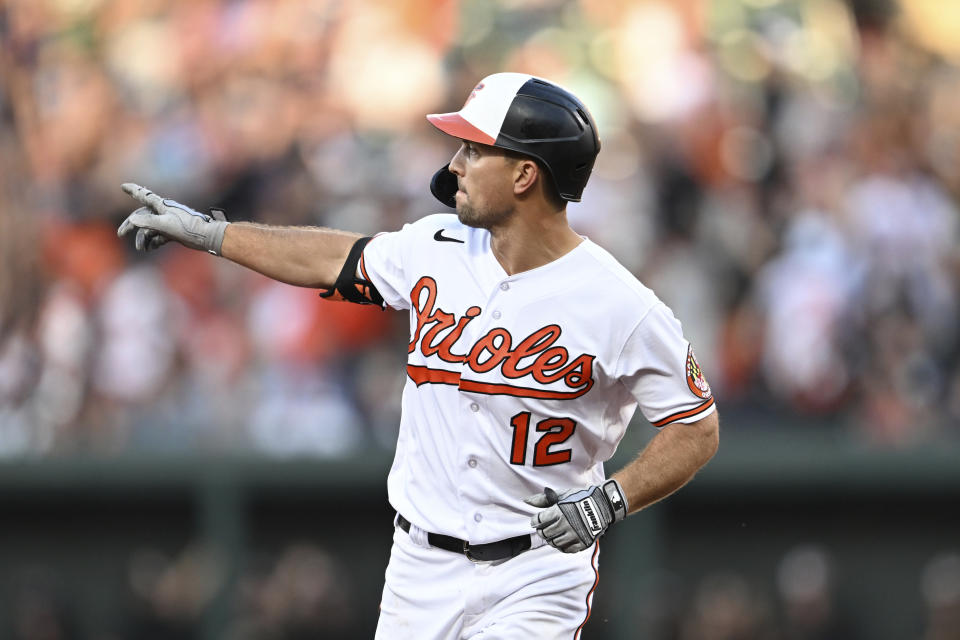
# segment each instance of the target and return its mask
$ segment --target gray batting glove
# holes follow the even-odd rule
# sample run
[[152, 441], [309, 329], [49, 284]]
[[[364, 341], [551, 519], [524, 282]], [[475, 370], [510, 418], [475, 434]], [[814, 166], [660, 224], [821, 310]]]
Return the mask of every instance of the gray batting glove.
[[215, 255], [220, 255], [225, 229], [228, 224], [222, 211], [216, 209], [211, 217], [170, 199], [164, 199], [144, 187], [131, 183], [124, 183], [121, 189], [143, 205], [127, 217], [118, 229], [118, 236], [122, 237], [134, 230], [137, 230], [135, 244], [137, 250], [144, 251], [155, 249], [172, 239], [192, 249], [205, 250]]
[[566, 553], [574, 553], [586, 549], [614, 523], [625, 518], [629, 509], [622, 488], [616, 480], [611, 479], [602, 484], [580, 489], [571, 489], [559, 495], [547, 486], [542, 493], [528, 497], [524, 501], [532, 506], [544, 509], [531, 517], [531, 524], [550, 545]]

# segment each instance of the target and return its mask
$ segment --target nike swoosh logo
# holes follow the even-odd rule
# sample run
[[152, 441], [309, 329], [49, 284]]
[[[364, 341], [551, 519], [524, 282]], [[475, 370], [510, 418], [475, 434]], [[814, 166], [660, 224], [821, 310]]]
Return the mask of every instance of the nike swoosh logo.
[[465, 243], [463, 242], [465, 241], [454, 238], [445, 236], [443, 234], [444, 229], [439, 229], [434, 235], [434, 240], [442, 242], [444, 241], [449, 242]]

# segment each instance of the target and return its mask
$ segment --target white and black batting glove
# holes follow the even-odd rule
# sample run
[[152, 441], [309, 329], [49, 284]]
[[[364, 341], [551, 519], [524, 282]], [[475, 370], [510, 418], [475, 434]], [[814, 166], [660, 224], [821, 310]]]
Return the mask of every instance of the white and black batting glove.
[[623, 489], [616, 480], [611, 479], [602, 484], [580, 489], [571, 489], [559, 495], [548, 487], [543, 492], [526, 498], [525, 503], [544, 509], [531, 517], [531, 524], [550, 545], [566, 553], [574, 553], [586, 549], [614, 523], [626, 518], [628, 509]]
[[143, 205], [127, 217], [118, 229], [118, 236], [122, 237], [136, 229], [135, 245], [137, 250], [144, 251], [155, 249], [172, 239], [192, 249], [204, 250], [215, 255], [220, 255], [225, 230], [228, 223], [222, 210], [212, 209], [212, 215], [207, 215], [170, 199], [164, 199], [144, 187], [131, 183], [123, 183], [122, 190]]

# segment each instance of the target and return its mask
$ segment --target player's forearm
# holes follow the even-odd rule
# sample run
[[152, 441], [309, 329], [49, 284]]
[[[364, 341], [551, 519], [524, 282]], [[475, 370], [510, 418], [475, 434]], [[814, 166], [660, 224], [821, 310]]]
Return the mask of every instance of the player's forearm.
[[622, 487], [631, 513], [650, 505], [674, 492], [688, 482], [702, 466], [708, 462], [717, 450], [719, 441], [719, 430], [717, 412], [693, 424], [674, 423], [663, 428], [648, 444], [635, 460], [613, 475]]
[[220, 254], [225, 258], [276, 280], [298, 286], [318, 288], [331, 288], [339, 274], [351, 248], [361, 234], [311, 227], [275, 227], [240, 222], [227, 225]]

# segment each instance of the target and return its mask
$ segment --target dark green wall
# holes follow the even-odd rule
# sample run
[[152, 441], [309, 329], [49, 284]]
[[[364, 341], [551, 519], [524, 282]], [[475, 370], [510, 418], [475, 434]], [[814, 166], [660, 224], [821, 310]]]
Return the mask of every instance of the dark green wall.
[[[130, 560], [139, 548], [178, 558], [189, 545], [203, 545], [216, 560], [219, 589], [192, 624], [196, 638], [222, 638], [232, 634], [242, 617], [244, 586], [259, 567], [267, 572], [281, 552], [297, 542], [307, 542], [327, 555], [340, 599], [322, 637], [371, 638], [393, 529], [384, 486], [390, 455], [381, 454], [350, 461], [299, 460], [284, 462], [244, 459], [134, 459], [9, 462], [0, 465], [0, 637], [7, 637], [33, 589], [55, 594], [75, 621], [78, 638], [128, 638], [138, 607], [129, 590]], [[601, 545], [601, 579], [585, 638], [672, 638], [691, 617], [691, 609], [706, 576], [738, 577], [753, 603], [772, 622], [780, 615], [775, 571], [784, 554], [798, 545], [813, 544], [826, 551], [833, 562], [836, 605], [851, 630], [848, 637], [893, 640], [919, 636], [926, 619], [919, 585], [924, 565], [937, 553], [960, 550], [960, 455], [954, 447], [904, 451], [876, 451], [821, 437], [759, 436], [725, 438], [717, 458], [678, 494], [613, 528]], [[643, 442], [625, 441], [611, 471], [630, 458]]]

